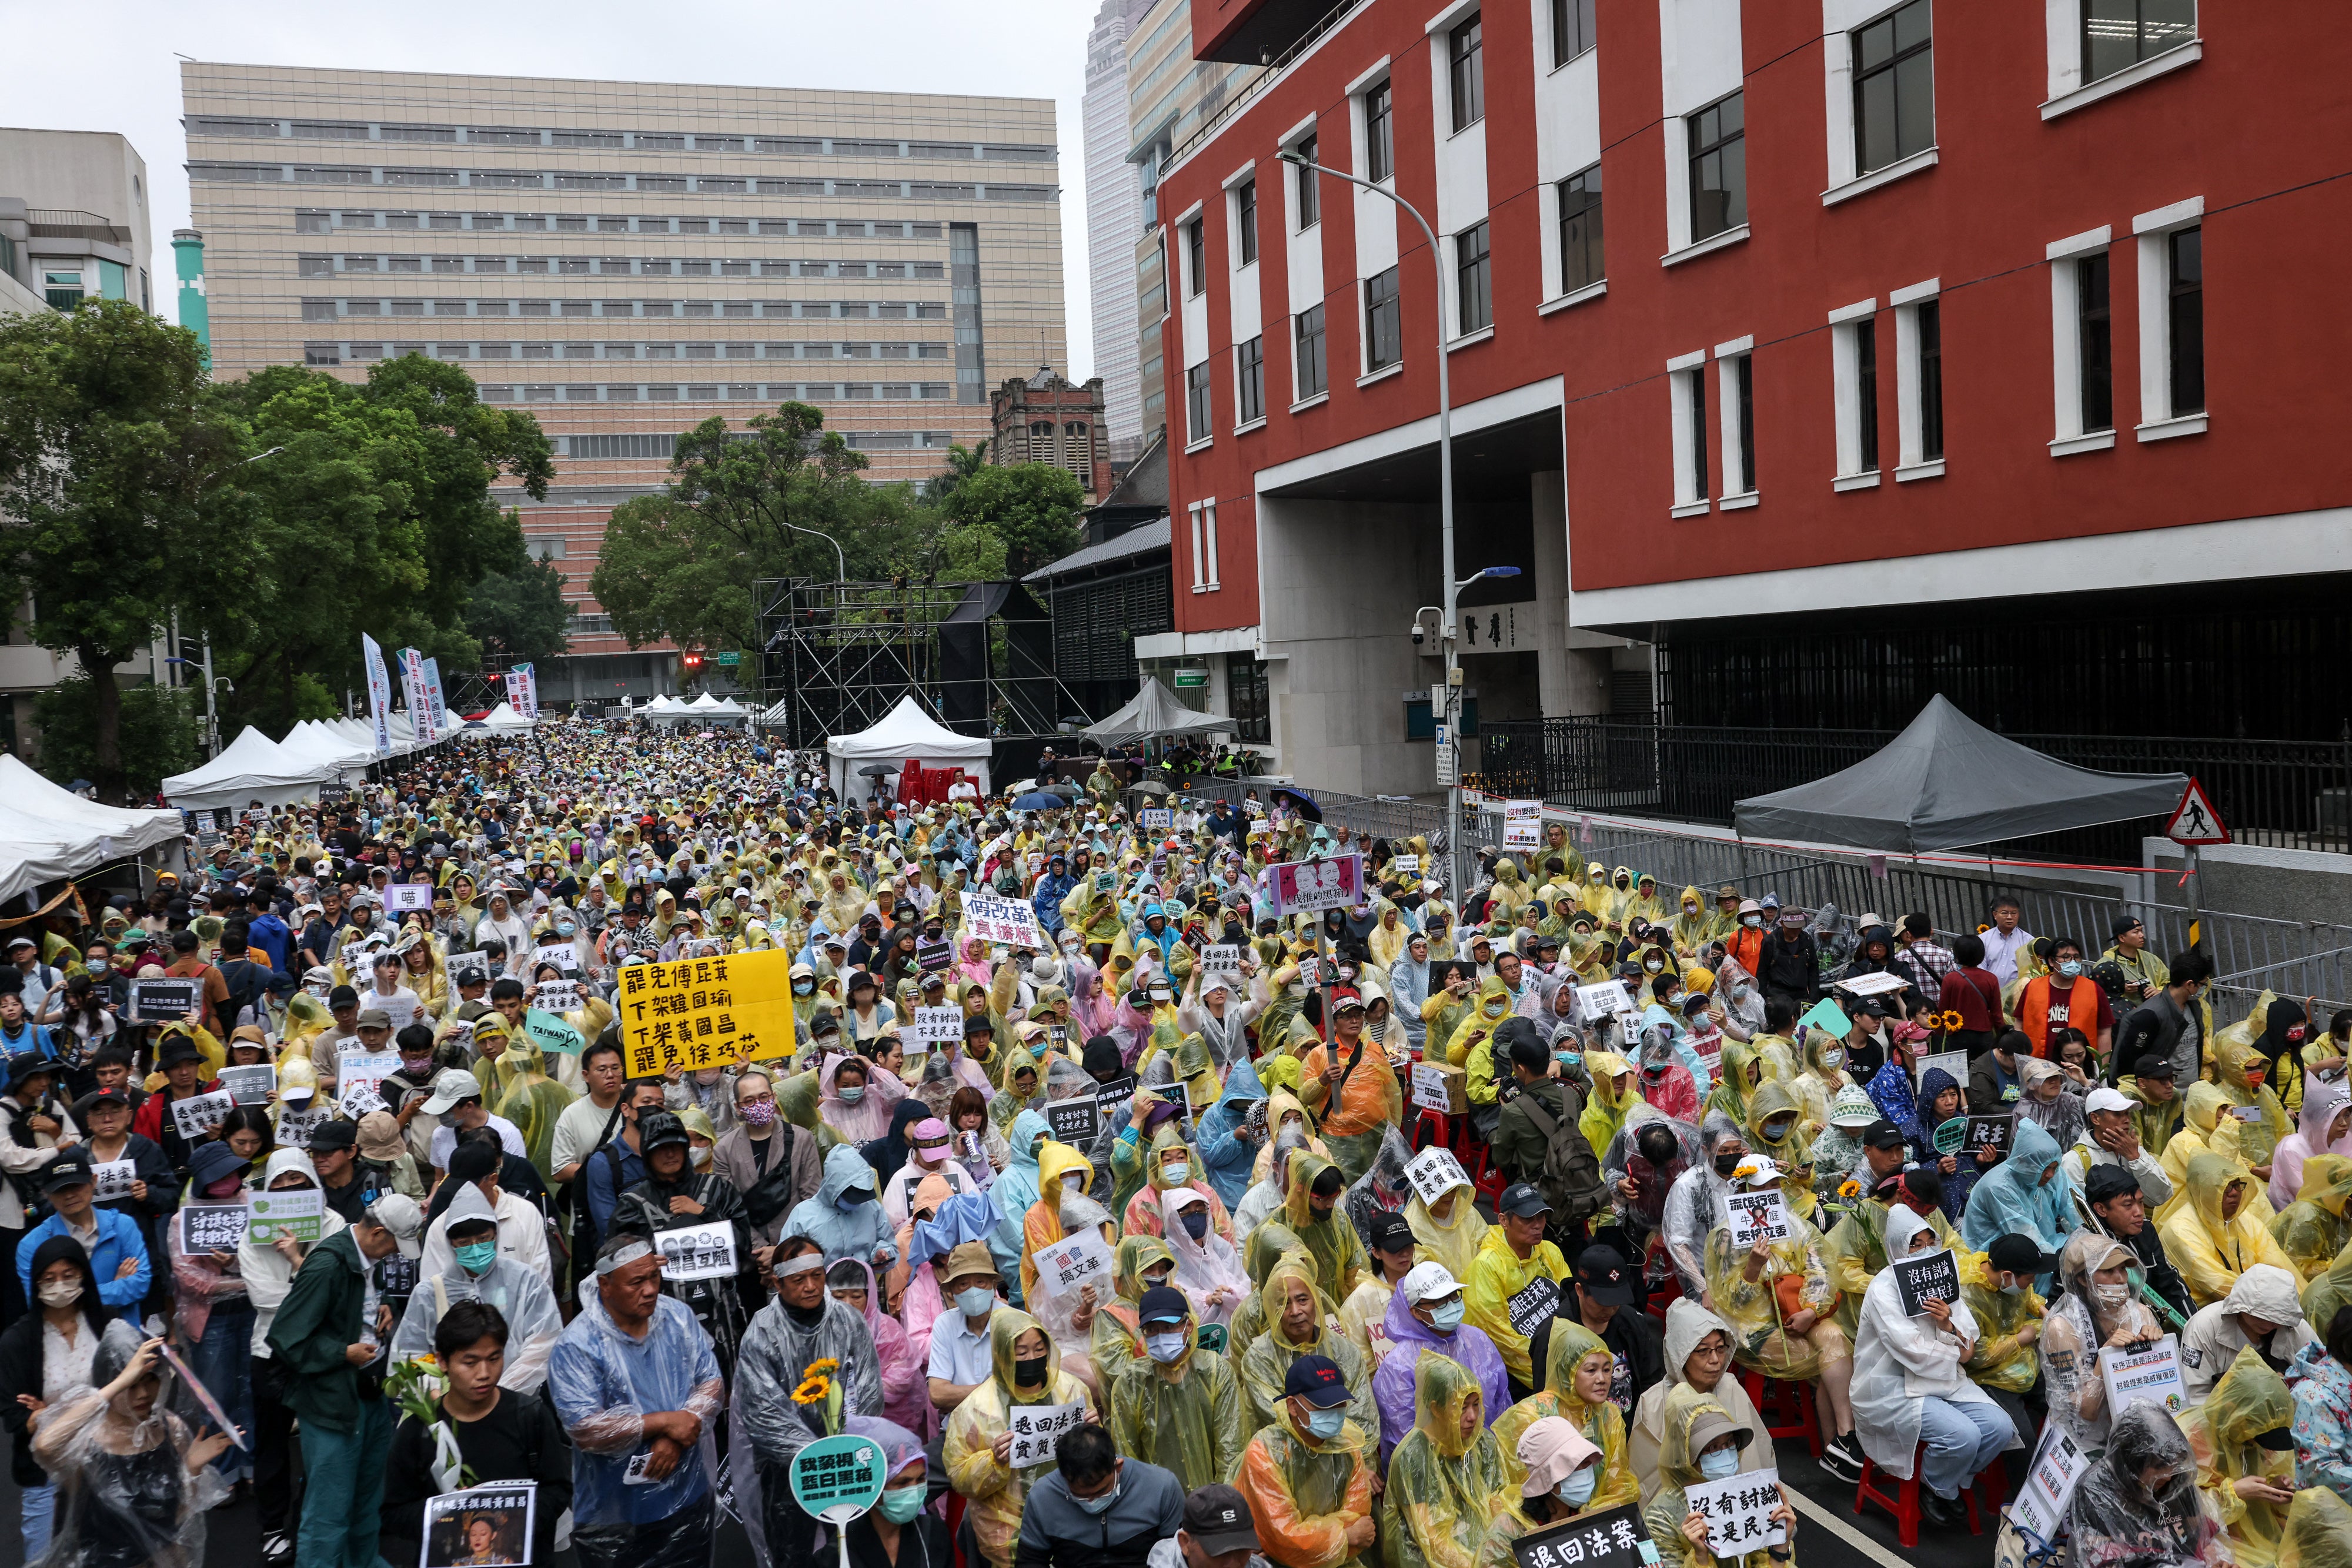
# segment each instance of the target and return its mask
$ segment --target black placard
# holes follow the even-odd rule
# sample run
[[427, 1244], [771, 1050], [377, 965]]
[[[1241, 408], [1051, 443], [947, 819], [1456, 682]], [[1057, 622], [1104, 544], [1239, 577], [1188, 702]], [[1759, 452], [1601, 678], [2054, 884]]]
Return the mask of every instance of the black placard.
[[1644, 1524], [1640, 1503], [1629, 1503], [1600, 1512], [1578, 1517], [1563, 1524], [1521, 1534], [1512, 1545], [1517, 1568], [1645, 1568], [1658, 1558]]
[[1131, 1073], [1098, 1086], [1095, 1096], [1096, 1103], [1104, 1121], [1109, 1122], [1127, 1115], [1137, 1087], [1137, 1079]]
[[202, 1005], [203, 982], [200, 977], [137, 978], [131, 982], [128, 1021], [134, 1023], [166, 1023], [182, 1020], [189, 1012], [198, 1010]]
[[942, 971], [949, 967], [951, 958], [951, 946], [945, 938], [919, 942], [915, 949], [916, 963], [919, 971], [925, 974]]
[[2011, 1148], [2014, 1135], [2015, 1117], [2013, 1113], [1994, 1115], [1972, 1114], [1969, 1117], [1968, 1147], [1971, 1154], [1979, 1149], [1990, 1147], [2005, 1156]]
[[1049, 1102], [1044, 1108], [1051, 1136], [1057, 1142], [1075, 1146], [1089, 1146], [1097, 1136], [1101, 1124], [1101, 1113], [1096, 1103], [1088, 1098], [1070, 1101]]
[[1956, 1256], [1948, 1248], [1925, 1255], [1890, 1260], [1906, 1315], [1924, 1316], [1924, 1301], [1933, 1299], [1953, 1303], [1959, 1299], [1960, 1284]]
[[1513, 1331], [1523, 1336], [1531, 1336], [1542, 1322], [1556, 1315], [1561, 1298], [1558, 1283], [1548, 1276], [1539, 1275], [1525, 1288], [1507, 1300], [1507, 1315]]

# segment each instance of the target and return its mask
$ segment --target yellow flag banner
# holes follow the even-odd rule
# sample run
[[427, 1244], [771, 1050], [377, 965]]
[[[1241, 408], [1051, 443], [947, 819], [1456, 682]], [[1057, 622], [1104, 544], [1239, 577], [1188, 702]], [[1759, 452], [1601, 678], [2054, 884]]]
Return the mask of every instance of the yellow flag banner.
[[793, 1054], [796, 1038], [788, 952], [770, 951], [625, 967], [618, 971], [618, 1012], [630, 1077], [657, 1077], [674, 1065], [691, 1071], [725, 1066], [740, 1061], [777, 1060]]

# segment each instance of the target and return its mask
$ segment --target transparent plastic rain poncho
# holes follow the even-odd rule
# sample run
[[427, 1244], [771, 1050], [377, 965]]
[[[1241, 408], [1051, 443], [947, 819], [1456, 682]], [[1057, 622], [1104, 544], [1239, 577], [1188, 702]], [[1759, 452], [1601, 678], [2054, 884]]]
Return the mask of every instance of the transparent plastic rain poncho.
[[1475, 1207], [1475, 1189], [1466, 1176], [1438, 1199], [1441, 1203], [1452, 1198], [1446, 1214], [1441, 1218], [1417, 1193], [1407, 1201], [1403, 1212], [1415, 1241], [1418, 1260], [1442, 1263], [1457, 1281], [1466, 1280], [1489, 1226]]
[[[1389, 1568], [1473, 1568], [1497, 1496], [1508, 1483], [1502, 1450], [1487, 1422], [1477, 1376], [1445, 1356], [1419, 1350], [1414, 1369], [1414, 1426], [1395, 1447], [1381, 1500], [1381, 1522]], [[1468, 1422], [1473, 1435], [1465, 1437], [1465, 1408], [1475, 1406], [1480, 1413]]]
[[1187, 1491], [1226, 1479], [1239, 1460], [1247, 1428], [1238, 1381], [1223, 1355], [1199, 1346], [1195, 1322], [1187, 1319], [1185, 1348], [1175, 1361], [1164, 1364], [1141, 1356], [1125, 1365], [1108, 1392], [1108, 1428], [1121, 1453], [1170, 1469]]
[[2306, 1321], [2323, 1331], [2341, 1307], [2352, 1303], [2352, 1245], [2347, 1245], [2317, 1277], [2311, 1280], [2302, 1291], [2302, 1301]]
[[2327, 1487], [2315, 1487], [2300, 1490], [2289, 1511], [2277, 1560], [2279, 1568], [2352, 1568], [2352, 1505]]
[[1601, 1455], [1599, 1480], [1583, 1511], [1599, 1511], [1638, 1500], [1641, 1484], [1632, 1467], [1624, 1413], [1610, 1399], [1590, 1404], [1577, 1396], [1575, 1374], [1590, 1363], [1613, 1369], [1614, 1353], [1579, 1321], [1561, 1317], [1554, 1321], [1548, 1343], [1544, 1385], [1537, 1394], [1517, 1402], [1494, 1423], [1492, 1428], [1504, 1460], [1507, 1496], [1516, 1497], [1528, 1471], [1516, 1452], [1520, 1437], [1535, 1421], [1548, 1417], [1566, 1418]]
[[2352, 1203], [2352, 1160], [2335, 1154], [2317, 1154], [2304, 1161], [2297, 1198], [2279, 1212], [2269, 1226], [2270, 1234], [2286, 1254], [2302, 1281], [2320, 1276], [2352, 1239], [2352, 1218], [2346, 1213], [2347, 1203]]
[[2344, 1086], [2313, 1079], [2297, 1113], [2297, 1131], [2280, 1140], [2273, 1153], [2273, 1173], [2268, 1190], [2273, 1206], [2282, 1211], [2302, 1196], [2307, 1160], [2331, 1152], [2327, 1130], [2352, 1102]]
[[[1317, 1287], [1313, 1265], [1296, 1256], [1276, 1259], [1256, 1294], [1265, 1328], [1233, 1363], [1249, 1405], [1245, 1425], [1252, 1431], [1278, 1424], [1285, 1399], [1284, 1381], [1293, 1362], [1308, 1354], [1326, 1356], [1337, 1365], [1351, 1396], [1349, 1416], [1366, 1433], [1378, 1434], [1380, 1418], [1370, 1393], [1370, 1370], [1354, 1343], [1331, 1325], [1332, 1307]], [[1282, 1316], [1296, 1292], [1305, 1291], [1310, 1303], [1309, 1337], [1303, 1344], [1291, 1339], [1282, 1327]]]
[[1677, 1178], [1666, 1196], [1661, 1228], [1666, 1250], [1678, 1273], [1683, 1294], [1695, 1301], [1703, 1294], [1706, 1278], [1705, 1250], [1708, 1235], [1728, 1224], [1727, 1185], [1710, 1166], [1713, 1152], [1725, 1138], [1742, 1137], [1739, 1123], [1727, 1112], [1710, 1110], [1704, 1118], [1699, 1131], [1700, 1158]]
[[2273, 1568], [2284, 1526], [2286, 1505], [2240, 1497], [2234, 1484], [2245, 1476], [2259, 1475], [2291, 1491], [2295, 1485], [2294, 1448], [2272, 1449], [2258, 1446], [2253, 1439], [2263, 1433], [2292, 1427], [2295, 1418], [2294, 1398], [2282, 1379], [2250, 1344], [2241, 1351], [2203, 1403], [2181, 1414], [2178, 1424], [2196, 1458], [2198, 1488], [2228, 1531], [2233, 1555], [2246, 1568]]
[[[563, 1326], [556, 1301], [545, 1277], [536, 1269], [501, 1255], [478, 1277], [459, 1266], [419, 1282], [410, 1296], [391, 1343], [394, 1363], [433, 1354], [435, 1330], [450, 1303], [475, 1299], [498, 1308], [509, 1328], [507, 1354], [499, 1386], [518, 1393], [536, 1393], [546, 1382], [548, 1360]], [[480, 1203], [478, 1191], [467, 1183], [458, 1201], [468, 1192]]]
[[1345, 1301], [1362, 1275], [1370, 1271], [1369, 1251], [1351, 1222], [1336, 1202], [1327, 1217], [1318, 1218], [1311, 1191], [1324, 1171], [1338, 1168], [1315, 1154], [1301, 1152], [1290, 1159], [1284, 1217], [1286, 1225], [1315, 1259], [1319, 1286], [1333, 1301]]
[[2074, 1568], [2168, 1568], [2192, 1563], [2219, 1568], [2238, 1561], [2221, 1521], [2198, 1483], [2199, 1470], [2188, 1437], [2158, 1403], [2144, 1400], [2132, 1404], [2116, 1418], [2105, 1451], [2079, 1479], [2070, 1502], [2069, 1531]]
[[[1770, 1157], [1788, 1176], [1781, 1187], [1784, 1200], [1792, 1212], [1818, 1229], [1819, 1207], [1812, 1186], [1811, 1137], [1804, 1124], [1804, 1110], [1790, 1084], [1770, 1079], [1759, 1086], [1749, 1100], [1750, 1120], [1746, 1139], [1752, 1152]], [[1786, 1124], [1778, 1138], [1765, 1135], [1765, 1125], [1785, 1119]]]
[[[1087, 1187], [1088, 1193], [1108, 1205], [1111, 1200], [1111, 1155], [1120, 1130], [1127, 1124], [1124, 1117], [1102, 1117], [1093, 1137], [1073, 1147], [1087, 1159], [1092, 1172]], [[1058, 1051], [1045, 1058], [1045, 1094], [1047, 1102], [1094, 1098], [1100, 1086], [1086, 1069]]]
[[1370, 1568], [1371, 1547], [1360, 1553], [1346, 1541], [1349, 1525], [1372, 1513], [1371, 1484], [1377, 1463], [1377, 1424], [1364, 1427], [1352, 1411], [1340, 1437], [1320, 1444], [1293, 1423], [1286, 1405], [1273, 1424], [1260, 1430], [1246, 1448], [1233, 1483], [1246, 1498], [1268, 1558], [1290, 1568]]
[[[1096, 1419], [1100, 1408], [1081, 1382], [1060, 1368], [1060, 1353], [1034, 1318], [1015, 1309], [999, 1307], [991, 1320], [992, 1375], [960, 1405], [948, 1419], [941, 1454], [951, 1486], [970, 1502], [966, 1515], [991, 1568], [1011, 1568], [1028, 1489], [1053, 1470], [1052, 1461], [1014, 1469], [996, 1459], [992, 1443], [1007, 1428], [1015, 1406], [1081, 1403]], [[1047, 1339], [1045, 1382], [1033, 1389], [1014, 1389], [1014, 1348], [1021, 1336], [1033, 1329]]]
[[1254, 1289], [1229, 1322], [1225, 1355], [1237, 1365], [1254, 1338], [1265, 1330], [1265, 1319], [1260, 1290], [1277, 1259], [1293, 1256], [1312, 1271], [1316, 1261], [1294, 1231], [1279, 1219], [1266, 1221], [1249, 1233], [1244, 1244], [1243, 1264]]
[[1171, 1282], [1186, 1293], [1200, 1324], [1226, 1326], [1241, 1304], [1252, 1294], [1252, 1284], [1232, 1243], [1212, 1226], [1198, 1241], [1192, 1237], [1180, 1218], [1185, 1208], [1200, 1207], [1196, 1197], [1171, 1193], [1162, 1197], [1164, 1235], [1176, 1262]]
[[1658, 1459], [1658, 1488], [1644, 1509], [1644, 1522], [1663, 1563], [1673, 1568], [1718, 1568], [1736, 1562], [1742, 1568], [1766, 1568], [1771, 1560], [1763, 1549], [1735, 1559], [1717, 1559], [1692, 1545], [1681, 1531], [1690, 1511], [1685, 1489], [1703, 1480], [1689, 1442], [1690, 1428], [1700, 1416], [1712, 1411], [1738, 1424], [1739, 1419], [1712, 1395], [1702, 1394], [1686, 1383], [1676, 1383], [1666, 1395], [1662, 1414], [1663, 1437]]
[[2094, 1277], [2102, 1269], [2119, 1264], [2130, 1270], [2137, 1260], [2126, 1246], [2102, 1234], [2085, 1229], [2072, 1236], [2061, 1255], [2058, 1271], [2063, 1292], [2046, 1315], [2040, 1347], [2049, 1411], [2074, 1442], [2086, 1452], [2096, 1452], [2107, 1444], [2110, 1420], [2103, 1382], [2095, 1366], [2096, 1353], [2121, 1333], [2124, 1343], [2156, 1339], [2161, 1332], [2151, 1311], [2126, 1284], [2120, 1301], [2097, 1284]]
[[1752, 1283], [1744, 1275], [1750, 1249], [1734, 1244], [1729, 1228], [1717, 1228], [1707, 1237], [1706, 1264], [1713, 1311], [1732, 1327], [1734, 1358], [1740, 1367], [1782, 1381], [1803, 1381], [1818, 1375], [1823, 1362], [1851, 1355], [1842, 1333], [1833, 1338], [1818, 1323], [1812, 1333], [1819, 1344], [1788, 1332], [1778, 1281], [1783, 1277], [1796, 1278], [1799, 1307], [1823, 1316], [1835, 1306], [1837, 1291], [1830, 1281], [1820, 1234], [1792, 1211], [1790, 1239], [1771, 1243], [1761, 1275]]
[[[665, 1519], [691, 1506], [708, 1493], [718, 1472], [714, 1427], [728, 1397], [711, 1342], [685, 1303], [668, 1296], [656, 1297], [646, 1340], [629, 1337], [614, 1322], [592, 1278], [581, 1293], [581, 1309], [558, 1343], [549, 1365], [548, 1391], [575, 1448], [574, 1530], [625, 1527]], [[679, 1410], [696, 1415], [702, 1421], [700, 1439], [664, 1482], [629, 1486], [621, 1479], [631, 1456], [650, 1445], [642, 1427], [645, 1413]], [[641, 1568], [697, 1568], [696, 1563], [665, 1558]]]
[[52, 1539], [38, 1568], [113, 1568], [117, 1565], [198, 1568], [205, 1563], [206, 1512], [226, 1496], [227, 1485], [211, 1463], [191, 1474], [185, 1458], [199, 1429], [170, 1410], [175, 1379], [158, 1356], [161, 1375], [148, 1415], [137, 1416], [130, 1392], [109, 1399], [102, 1394], [135, 1356], [146, 1338], [131, 1322], [110, 1321], [94, 1354], [89, 1386], [78, 1390], [43, 1413], [34, 1435], [32, 1457], [58, 1490]]
[[[1089, 1354], [1091, 1331], [1076, 1328], [1074, 1319], [1083, 1304], [1085, 1289], [1055, 1293], [1042, 1281], [1024, 1296], [1028, 1309], [1040, 1322], [1063, 1354]], [[1110, 1248], [1119, 1245], [1118, 1229], [1102, 1206], [1084, 1195], [1065, 1195], [1058, 1205], [1064, 1239], [1067, 1239], [1093, 1227]], [[1106, 1292], [1098, 1288], [1094, 1292], [1098, 1305]]]
[[1404, 1171], [1416, 1153], [1400, 1130], [1392, 1124], [1383, 1129], [1381, 1145], [1370, 1169], [1347, 1188], [1340, 1206], [1369, 1250], [1374, 1220], [1382, 1213], [1403, 1213], [1415, 1193]]

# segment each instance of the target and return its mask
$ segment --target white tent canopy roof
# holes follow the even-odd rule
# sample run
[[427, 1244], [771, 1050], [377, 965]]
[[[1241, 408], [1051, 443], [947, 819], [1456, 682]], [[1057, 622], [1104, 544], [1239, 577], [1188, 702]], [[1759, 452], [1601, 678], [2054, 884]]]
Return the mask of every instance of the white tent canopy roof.
[[174, 806], [190, 810], [242, 807], [257, 800], [266, 805], [280, 805], [315, 798], [319, 785], [338, 780], [338, 770], [333, 765], [287, 751], [250, 725], [221, 755], [200, 768], [163, 780], [163, 794]]
[[484, 727], [494, 733], [522, 733], [533, 728], [532, 721], [521, 717], [507, 701], [500, 701], [483, 719]]
[[0, 902], [32, 893], [40, 883], [85, 873], [108, 863], [180, 839], [184, 830], [179, 811], [167, 808], [124, 810], [102, 806], [58, 787], [12, 755], [0, 752]]
[[909, 695], [872, 727], [858, 734], [828, 737], [827, 752], [835, 758], [857, 760], [917, 759], [940, 758], [965, 761], [988, 758], [993, 747], [988, 739], [957, 734], [938, 722]]

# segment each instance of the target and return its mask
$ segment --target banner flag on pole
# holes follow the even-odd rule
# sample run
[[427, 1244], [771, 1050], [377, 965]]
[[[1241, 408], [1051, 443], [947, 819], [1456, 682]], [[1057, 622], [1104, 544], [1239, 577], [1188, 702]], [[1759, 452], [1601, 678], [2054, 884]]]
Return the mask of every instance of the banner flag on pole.
[[373, 637], [362, 633], [362, 648], [375, 750], [380, 757], [388, 756], [393, 748], [390, 724], [392, 692], [382, 649]]

